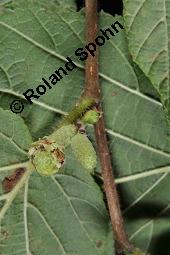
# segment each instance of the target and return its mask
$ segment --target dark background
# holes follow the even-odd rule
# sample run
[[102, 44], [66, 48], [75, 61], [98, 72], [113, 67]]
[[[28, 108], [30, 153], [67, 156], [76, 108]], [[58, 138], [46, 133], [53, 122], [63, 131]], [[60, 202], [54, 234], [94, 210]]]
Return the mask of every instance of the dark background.
[[[99, 2], [99, 10], [101, 10], [101, 9], [108, 13], [110, 13], [112, 15], [119, 14], [117, 15], [122, 15], [123, 5], [122, 0], [115, 0], [117, 1], [111, 0], [98, 0]], [[76, 0], [77, 4], [77, 7], [79, 11], [84, 5], [85, 0]]]

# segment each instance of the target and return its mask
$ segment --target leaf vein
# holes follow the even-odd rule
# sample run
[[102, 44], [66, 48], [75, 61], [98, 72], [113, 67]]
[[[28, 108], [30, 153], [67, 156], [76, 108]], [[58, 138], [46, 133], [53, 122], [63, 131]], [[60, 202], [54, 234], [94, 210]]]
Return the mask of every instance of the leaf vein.
[[151, 151], [152, 153], [156, 153], [166, 157], [169, 158], [170, 158], [170, 153], [168, 152], [164, 152], [164, 151], [157, 148], [152, 147], [151, 145], [145, 144], [129, 137], [121, 134], [117, 132], [113, 131], [109, 129], [106, 129], [107, 133], [109, 133], [109, 134], [119, 138], [123, 140], [133, 144], [147, 150]]
[[62, 253], [66, 255], [67, 254], [65, 249], [59, 238], [52, 228], [51, 227], [49, 223], [47, 221], [45, 217], [42, 213], [36, 206], [29, 202], [28, 203], [28, 207], [33, 209], [33, 210], [37, 212], [37, 213], [43, 221], [47, 228], [53, 236], [57, 241], [62, 251]]
[[106, 216], [98, 209], [100, 208], [98, 208], [94, 205], [88, 201], [84, 199], [72, 196], [70, 196], [70, 199], [73, 200], [78, 200], [83, 202], [86, 203], [92, 207], [104, 218], [106, 218]]
[[136, 12], [135, 13], [132, 17], [131, 22], [129, 25], [128, 30], [127, 28], [127, 33], [129, 33], [129, 32], [132, 27], [132, 26], [134, 23], [136, 17], [139, 13], [143, 7], [147, 0], [142, 0], [144, 1], [140, 3], [142, 4], [137, 7], [139, 8], [136, 8]]
[[161, 182], [165, 179], [164, 178], [169, 174], [167, 173], [166, 173], [162, 175], [158, 180], [154, 182], [154, 184], [149, 187], [145, 192], [134, 201], [123, 211], [124, 216], [126, 213], [127, 212], [141, 200], [152, 190]]
[[142, 42], [139, 46], [137, 51], [133, 58], [134, 60], [135, 61], [136, 61], [138, 57], [140, 52], [143, 48], [143, 47], [147, 41], [148, 39], [152, 34], [153, 32], [154, 34], [155, 29], [162, 23], [164, 23], [164, 20], [161, 18], [152, 28], [146, 36]]
[[25, 237], [26, 251], [27, 255], [31, 254], [30, 253], [29, 248], [29, 238], [28, 225], [27, 220], [28, 222], [27, 217], [27, 206], [28, 200], [27, 202], [28, 196], [28, 181], [30, 180], [27, 180], [25, 184], [24, 197], [24, 223]]
[[64, 189], [58, 181], [53, 177], [51, 177], [54, 182], [60, 189], [66, 198], [67, 198], [68, 202], [69, 203], [72, 210], [80, 225], [82, 229], [83, 230], [90, 241], [91, 242], [92, 242], [96, 250], [96, 247], [94, 243], [93, 242], [93, 241], [89, 235], [89, 234], [81, 222], [81, 221], [73, 205], [72, 204], [70, 199]]
[[10, 142], [21, 152], [25, 155], [28, 156], [28, 153], [23, 149], [11, 138], [6, 135], [7, 134], [2, 133], [2, 130], [0, 133], [0, 136], [4, 137], [4, 138]]

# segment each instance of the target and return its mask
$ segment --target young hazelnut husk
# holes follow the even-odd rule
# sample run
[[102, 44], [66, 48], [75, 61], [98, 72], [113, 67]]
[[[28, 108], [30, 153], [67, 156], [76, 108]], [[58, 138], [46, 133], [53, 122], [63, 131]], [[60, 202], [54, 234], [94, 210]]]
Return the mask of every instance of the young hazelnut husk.
[[64, 162], [65, 158], [64, 152], [59, 148], [55, 148], [54, 144], [47, 140], [47, 137], [46, 139], [42, 139], [37, 142], [33, 144], [33, 146], [29, 151], [30, 158], [33, 165], [39, 174], [47, 176], [52, 175], [57, 173], [62, 166]]
[[92, 174], [96, 166], [97, 162], [97, 158], [96, 153], [94, 149], [92, 144], [86, 135], [86, 134], [77, 133], [72, 139], [71, 143], [71, 147], [77, 159], [81, 164], [84, 168], [88, 169]]

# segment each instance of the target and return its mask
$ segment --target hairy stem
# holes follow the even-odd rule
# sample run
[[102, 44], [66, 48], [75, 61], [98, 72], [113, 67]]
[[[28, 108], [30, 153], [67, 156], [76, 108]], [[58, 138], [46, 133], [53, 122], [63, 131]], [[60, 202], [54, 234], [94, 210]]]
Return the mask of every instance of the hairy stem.
[[82, 98], [81, 98], [79, 103], [69, 112], [67, 116], [65, 116], [59, 125], [59, 127], [70, 124], [73, 124], [84, 115], [86, 111], [90, 109], [95, 103], [95, 100], [92, 98], [88, 97], [84, 97]]
[[[102, 116], [95, 126], [95, 130], [97, 145], [98, 153], [102, 170], [102, 174], [106, 196], [109, 209], [110, 216], [113, 230], [117, 244], [117, 248], [118, 254], [125, 250], [132, 250], [132, 246], [129, 241], [125, 232], [122, 215], [121, 213], [118, 195], [114, 178], [113, 173], [107, 140], [105, 130], [104, 116]], [[87, 97], [94, 98], [98, 102], [100, 102], [101, 95], [100, 90], [98, 72], [98, 49], [97, 49], [95, 57], [89, 56], [86, 61], [85, 76], [85, 87], [84, 96], [89, 96]], [[86, 12], [86, 42], [87, 44], [95, 41], [95, 39], [97, 36], [98, 29], [98, 25], [97, 0], [86, 0], [86, 8], [85, 6]], [[99, 105], [98, 110], [102, 112], [102, 107], [103, 106]]]

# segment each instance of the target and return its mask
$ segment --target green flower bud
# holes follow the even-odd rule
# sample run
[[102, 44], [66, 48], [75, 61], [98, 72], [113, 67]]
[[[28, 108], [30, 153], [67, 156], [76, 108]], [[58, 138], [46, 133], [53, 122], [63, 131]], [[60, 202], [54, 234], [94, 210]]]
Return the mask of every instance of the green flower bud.
[[29, 151], [29, 154], [31, 158], [32, 163], [39, 174], [48, 176], [57, 173], [62, 166], [64, 162], [65, 159], [64, 150], [71, 142], [72, 137], [77, 133], [76, 127], [73, 125], [65, 125], [67, 126], [63, 126], [55, 131], [50, 135], [41, 139], [38, 141], [32, 144], [32, 146]]
[[87, 111], [84, 115], [81, 120], [85, 123], [92, 124], [94, 124], [99, 120], [100, 116], [100, 112], [98, 112], [95, 110], [91, 110]]
[[54, 144], [50, 142], [47, 138], [43, 138], [45, 139], [42, 139], [33, 144], [29, 151], [29, 153], [31, 160], [32, 163], [39, 174], [49, 176], [47, 175], [52, 175], [58, 172], [59, 170], [62, 166], [64, 162], [65, 157], [64, 153], [61, 149], [57, 148], [55, 148]]
[[46, 151], [37, 150], [34, 155], [32, 159], [32, 162], [36, 169], [39, 174], [48, 176], [57, 173], [59, 171], [59, 167], [61, 167], [61, 165], [53, 156], [50, 152]]
[[82, 166], [89, 170], [93, 170], [96, 166], [97, 162], [96, 155], [96, 153], [93, 147], [91, 142], [89, 140], [86, 135], [78, 133], [72, 138], [71, 142], [71, 146], [74, 153], [79, 162], [83, 165]]
[[71, 142], [72, 137], [77, 133], [76, 127], [73, 125], [65, 125], [67, 126], [63, 126], [55, 131], [50, 135], [48, 136], [48, 140], [54, 143], [53, 146], [55, 147], [64, 148], [68, 146]]

